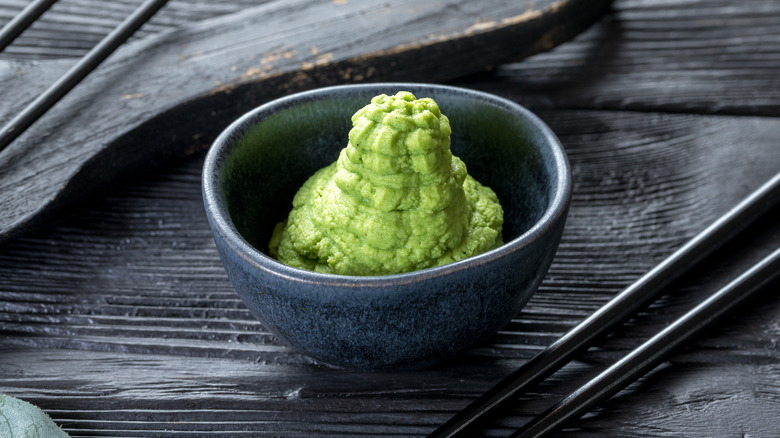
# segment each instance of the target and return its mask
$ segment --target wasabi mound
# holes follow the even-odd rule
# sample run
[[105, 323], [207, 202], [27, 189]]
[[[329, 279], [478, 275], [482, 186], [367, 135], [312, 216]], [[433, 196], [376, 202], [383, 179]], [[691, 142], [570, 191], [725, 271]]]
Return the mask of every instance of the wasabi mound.
[[269, 245], [271, 255], [289, 266], [325, 273], [351, 275], [381, 275], [401, 273], [442, 265], [476, 255], [502, 245], [503, 211], [494, 192], [469, 176], [463, 162], [450, 153], [450, 122], [431, 98], [418, 99], [411, 93], [402, 91], [393, 96], [380, 95], [354, 114], [348, 144], [340, 153], [337, 161], [315, 173], [300, 189], [293, 200], [293, 208], [287, 220], [276, 227]]

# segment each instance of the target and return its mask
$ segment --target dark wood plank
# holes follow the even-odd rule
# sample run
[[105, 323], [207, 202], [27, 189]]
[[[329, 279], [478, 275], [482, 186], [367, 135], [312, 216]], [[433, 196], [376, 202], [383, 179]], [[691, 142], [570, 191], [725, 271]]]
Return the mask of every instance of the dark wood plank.
[[[540, 290], [516, 319], [487, 343], [442, 366], [424, 371], [375, 374], [338, 369], [316, 362], [279, 343], [246, 311], [225, 277], [202, 210], [199, 179], [201, 154], [124, 186], [84, 212], [56, 226], [7, 242], [0, 249], [0, 391], [39, 404], [74, 437], [95, 435], [135, 437], [189, 436], [210, 431], [230, 432], [230, 436], [423, 436], [499, 379], [618, 292], [780, 168], [780, 156], [773, 153], [780, 130], [780, 119], [597, 111], [541, 111], [565, 145], [574, 170], [575, 186], [571, 212], [559, 254]], [[668, 363], [560, 436], [656, 436], [661, 434], [734, 436], [744, 432], [762, 437], [780, 412], [780, 397], [776, 388], [779, 353], [776, 342], [780, 302], [769, 292], [758, 299], [755, 310], [740, 312]], [[481, 432], [486, 436], [503, 436], [683, 312], [734, 272], [733, 257], [746, 263], [769, 246], [780, 243], [780, 223], [777, 212], [737, 245], [704, 265], [708, 268], [681, 282], [672, 293], [641, 314], [623, 330], [580, 357]]]
[[613, 13], [571, 42], [522, 62], [502, 65], [492, 75], [482, 75], [463, 84], [507, 96], [533, 107], [596, 108], [600, 109], [779, 116], [780, 111], [780, 2], [773, 0], [754, 0], [737, 4], [729, 0], [709, 0], [705, 2], [626, 0], [613, 3]]
[[[63, 0], [56, 4], [1, 54], [0, 58], [11, 59], [50, 59], [82, 56], [114, 28], [140, 4], [140, 0]], [[145, 26], [134, 35], [131, 40], [141, 39], [147, 36], [170, 30], [180, 26], [219, 16], [233, 13], [269, 2], [271, 0], [240, 0], [220, 1], [190, 0], [172, 0]], [[28, 0], [1, 0], [0, 5], [0, 27], [9, 21], [27, 5]]]
[[[315, 362], [282, 345], [251, 318], [227, 282], [212, 243], [198, 195], [201, 153], [120, 186], [75, 217], [0, 245], [0, 390], [40, 405], [73, 436], [171, 437], [229, 431], [231, 436], [423, 436], [619, 291], [778, 170], [777, 62], [777, 2], [621, 0], [608, 20], [560, 48], [461, 83], [506, 95], [535, 108], [563, 140], [575, 171], [575, 192], [571, 214], [559, 254], [540, 291], [512, 323], [485, 344], [437, 368], [415, 372], [373, 374], [337, 369]], [[778, 325], [780, 302], [775, 296], [779, 286], [769, 290], [659, 368], [556, 436], [596, 437], [611, 436], [774, 436], [780, 411]], [[780, 240], [780, 212], [776, 212], [673, 287], [660, 300], [591, 349], [479, 431], [483, 436], [504, 436], [665, 325]], [[26, 71], [42, 80], [69, 65], [70, 60], [57, 60], [44, 72]], [[696, 116], [693, 112], [768, 116], [765, 117]]]
[[[413, 375], [392, 373], [370, 379], [358, 373], [321, 368], [289, 367], [259, 367], [251, 362], [190, 359], [175, 362], [166, 357], [114, 353], [37, 350], [9, 350], [32, 376], [26, 379], [3, 374], [3, 385], [14, 384], [16, 394], [40, 405], [73, 437], [96, 436], [129, 437], [186, 436], [219, 433], [234, 436], [317, 436], [422, 437], [463, 402], [451, 394], [452, 380], [459, 380], [458, 373], [418, 372]], [[777, 412], [777, 365], [754, 365], [682, 364], [675, 361], [649, 376], [573, 428], [557, 436], [735, 436], [742, 433], [771, 437]], [[558, 387], [541, 388], [523, 403], [524, 411], [499, 420], [481, 436], [503, 437], [558, 395], [562, 381], [580, 383], [592, 370], [586, 365], [576, 363], [558, 374]], [[458, 391], [467, 396], [477, 392], [494, 376], [494, 372], [470, 368], [456, 370], [474, 375], [459, 384]], [[62, 362], [80, 370], [72, 379], [63, 379]], [[712, 389], [714, 383], [730, 389], [715, 393]], [[3, 372], [15, 372], [12, 365], [2, 364]], [[52, 380], [60, 383], [53, 389]]]
[[[212, 19], [125, 45], [41, 120], [0, 154], [0, 201], [8, 213], [0, 217], [0, 241], [23, 229], [58, 217], [114, 181], [143, 171], [152, 165], [205, 148], [221, 129], [241, 114], [267, 100], [299, 90], [322, 85], [370, 81], [442, 81], [482, 70], [516, 56], [526, 56], [548, 48], [573, 36], [600, 16], [609, 1], [561, 0], [495, 2], [488, 10], [468, 1], [422, 2], [411, 0], [388, 3], [382, 0], [355, 2], [323, 2], [311, 0], [276, 1], [227, 16]], [[70, 61], [33, 62], [0, 60], [0, 119], [8, 119], [52, 81]]]

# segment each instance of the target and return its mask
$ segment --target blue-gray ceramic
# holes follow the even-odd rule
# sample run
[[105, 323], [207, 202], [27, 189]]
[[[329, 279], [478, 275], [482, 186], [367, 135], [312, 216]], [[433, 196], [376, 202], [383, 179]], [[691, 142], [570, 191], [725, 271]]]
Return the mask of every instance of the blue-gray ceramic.
[[[538, 287], [551, 264], [563, 230], [571, 194], [570, 168], [560, 143], [548, 127], [532, 113], [509, 100], [467, 89], [427, 84], [385, 83], [323, 88], [291, 95], [258, 107], [232, 124], [216, 139], [205, 160], [203, 172], [203, 195], [208, 218], [228, 277], [246, 306], [269, 330], [301, 352], [328, 364], [370, 370], [423, 368], [449, 358], [489, 338], [516, 316]], [[317, 170], [333, 162], [347, 143], [352, 114], [380, 93], [393, 94], [403, 89], [419, 97], [433, 97], [452, 125], [451, 150], [464, 161], [470, 174], [496, 192], [505, 212], [504, 246], [460, 262], [404, 274], [367, 277], [320, 274], [290, 267], [267, 256], [267, 245], [275, 224], [285, 219], [291, 208], [291, 200], [302, 183]]]

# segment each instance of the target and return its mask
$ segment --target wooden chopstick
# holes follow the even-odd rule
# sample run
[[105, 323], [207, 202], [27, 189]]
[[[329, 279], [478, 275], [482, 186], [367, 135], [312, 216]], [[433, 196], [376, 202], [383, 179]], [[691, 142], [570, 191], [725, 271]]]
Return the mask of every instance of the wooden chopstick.
[[661, 363], [670, 352], [701, 332], [706, 327], [736, 307], [749, 297], [780, 275], [780, 247], [759, 262], [653, 337], [597, 376], [573, 392], [549, 409], [532, 420], [510, 436], [510, 438], [521, 438], [542, 437], [554, 431], [564, 423], [582, 415], [595, 405], [613, 395]]
[[578, 352], [584, 349], [596, 338], [606, 333], [613, 327], [656, 297], [661, 290], [744, 229], [780, 201], [780, 172], [728, 212], [698, 234], [654, 268], [564, 335], [505, 378], [433, 432], [428, 438], [454, 437], [487, 413], [496, 410], [514, 396], [532, 387], [563, 366]]
[[70, 70], [26, 107], [0, 130], [0, 152], [4, 149], [64, 96], [102, 62], [160, 9], [166, 4], [168, 0], [147, 0], [82, 58]]
[[54, 4], [58, 0], [34, 0], [28, 4], [25, 8], [3, 27], [0, 31], [0, 51], [3, 51], [8, 45]]

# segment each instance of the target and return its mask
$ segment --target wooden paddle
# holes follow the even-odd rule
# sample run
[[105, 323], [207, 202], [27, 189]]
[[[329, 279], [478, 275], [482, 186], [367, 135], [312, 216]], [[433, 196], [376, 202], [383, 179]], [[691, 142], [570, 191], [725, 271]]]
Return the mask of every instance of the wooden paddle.
[[[486, 3], [461, 0], [426, 2], [417, 0], [383, 1], [376, 0], [346, 1], [287, 0], [270, 2], [232, 15], [206, 20], [124, 45], [0, 155], [0, 242], [28, 229], [61, 218], [117, 181], [174, 159], [203, 150], [226, 125], [244, 112], [268, 100], [300, 90], [332, 84], [377, 81], [440, 82], [489, 69], [493, 66], [549, 49], [573, 37], [602, 15], [610, 4], [609, 0], [511, 0]], [[0, 60], [0, 122], [9, 120], [68, 69], [74, 59], [36, 61]]]

